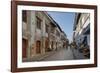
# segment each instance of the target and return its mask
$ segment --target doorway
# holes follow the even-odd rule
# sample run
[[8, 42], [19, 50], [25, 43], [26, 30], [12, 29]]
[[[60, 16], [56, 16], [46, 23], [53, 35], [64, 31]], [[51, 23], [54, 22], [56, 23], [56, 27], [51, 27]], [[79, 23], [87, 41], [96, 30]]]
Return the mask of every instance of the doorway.
[[26, 58], [27, 56], [27, 50], [28, 40], [24, 39], [22, 39], [22, 58]]
[[41, 53], [41, 42], [40, 41], [36, 41], [36, 53]]

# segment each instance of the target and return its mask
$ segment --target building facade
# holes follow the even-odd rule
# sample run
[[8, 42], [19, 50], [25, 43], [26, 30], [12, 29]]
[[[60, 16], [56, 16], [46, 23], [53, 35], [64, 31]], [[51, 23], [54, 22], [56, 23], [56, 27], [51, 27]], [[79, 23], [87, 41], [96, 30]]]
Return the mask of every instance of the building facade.
[[75, 18], [74, 27], [73, 31], [74, 29], [73, 35], [73, 39], [75, 43], [76, 41], [77, 46], [80, 47], [82, 43], [86, 48], [87, 45], [89, 49], [90, 43], [90, 14], [88, 13], [76, 13]]
[[60, 27], [47, 12], [41, 11], [37, 11], [23, 10], [22, 13], [22, 58], [32, 58], [36, 56], [38, 56], [44, 54], [48, 52], [54, 51], [59, 49], [66, 48], [68, 43], [68, 40], [66, 35], [62, 30]]

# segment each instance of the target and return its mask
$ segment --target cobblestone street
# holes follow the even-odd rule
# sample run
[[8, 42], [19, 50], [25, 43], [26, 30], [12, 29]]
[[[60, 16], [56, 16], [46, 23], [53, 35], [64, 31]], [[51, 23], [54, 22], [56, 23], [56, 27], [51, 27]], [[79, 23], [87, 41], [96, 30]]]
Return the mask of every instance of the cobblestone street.
[[63, 49], [59, 50], [56, 52], [41, 60], [44, 61], [52, 61], [55, 60], [53, 61], [58, 60], [76, 60], [85, 59], [85, 58], [82, 53], [79, 52], [78, 49], [75, 49], [70, 48], [66, 49]]
[[82, 54], [84, 53], [81, 53], [77, 50], [79, 49], [72, 49], [73, 54], [74, 58], [75, 59], [79, 60], [80, 59], [85, 59], [84, 55]]
[[77, 50], [79, 49], [69, 48], [67, 49], [60, 49], [53, 52], [49, 52], [46, 54], [32, 58], [33, 59], [26, 59], [24, 60], [28, 62], [29, 61], [55, 61], [58, 60], [56, 61], [61, 60], [76, 60], [85, 59], [84, 55], [82, 54], [84, 53], [81, 53]]
[[55, 53], [49, 56], [42, 60], [42, 61], [46, 61], [59, 60], [73, 60], [74, 58], [72, 50], [69, 48], [67, 49], [63, 49], [59, 50]]

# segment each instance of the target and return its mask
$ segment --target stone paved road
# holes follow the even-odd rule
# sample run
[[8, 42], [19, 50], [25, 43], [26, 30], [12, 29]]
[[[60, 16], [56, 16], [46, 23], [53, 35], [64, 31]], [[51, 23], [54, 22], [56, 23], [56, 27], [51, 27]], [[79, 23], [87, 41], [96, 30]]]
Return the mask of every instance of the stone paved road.
[[85, 58], [82, 52], [81, 54], [78, 50], [79, 49], [72, 49], [74, 58], [79, 60], [80, 59], [85, 59]]
[[59, 50], [55, 53], [49, 56], [42, 60], [42, 61], [46, 61], [59, 60], [73, 60], [74, 58], [72, 50], [69, 48], [67, 49], [63, 49]]

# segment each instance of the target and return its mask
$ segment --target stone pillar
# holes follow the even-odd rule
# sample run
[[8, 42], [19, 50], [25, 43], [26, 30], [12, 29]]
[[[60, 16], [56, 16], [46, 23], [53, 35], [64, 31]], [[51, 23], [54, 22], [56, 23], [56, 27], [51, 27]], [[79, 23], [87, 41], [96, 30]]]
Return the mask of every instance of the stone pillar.
[[[27, 29], [31, 36], [31, 27], [30, 29], [31, 23], [31, 15], [30, 11], [27, 11]], [[31, 37], [28, 38], [28, 43], [27, 54], [27, 58], [30, 58], [30, 54], [31, 44]]]
[[29, 38], [29, 45], [27, 51], [27, 57], [30, 58], [32, 57], [33, 54], [34, 56], [35, 52], [35, 32], [36, 26], [35, 21], [36, 23], [35, 16], [35, 12], [33, 11], [27, 11], [27, 25], [29, 26], [27, 26], [31, 36]]
[[36, 20], [35, 11], [31, 11], [31, 28], [30, 26], [31, 30], [31, 46], [30, 50], [31, 56], [30, 54], [31, 57], [35, 55], [36, 53], [36, 46], [35, 48], [36, 39], [35, 41], [36, 37], [35, 39], [36, 31]]
[[44, 54], [45, 52], [45, 18], [44, 16], [42, 22], [42, 26], [41, 33], [42, 31], [41, 38], [41, 43], [42, 41], [41, 49], [41, 53]]

